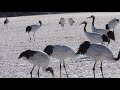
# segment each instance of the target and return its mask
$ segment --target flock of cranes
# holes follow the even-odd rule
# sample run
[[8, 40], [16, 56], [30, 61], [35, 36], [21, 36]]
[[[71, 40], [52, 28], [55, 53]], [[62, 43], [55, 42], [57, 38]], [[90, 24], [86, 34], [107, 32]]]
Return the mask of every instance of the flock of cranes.
[[[63, 62], [63, 66], [65, 70], [67, 78], [69, 78], [68, 73], [66, 69], [65, 60], [68, 58], [73, 59], [77, 57], [81, 54], [86, 55], [91, 58], [91, 59], [95, 61], [95, 63], [93, 67], [93, 71], [94, 77], [95, 79], [95, 68], [97, 61], [99, 61], [101, 62], [101, 66], [100, 68], [102, 75], [103, 78], [104, 76], [102, 68], [102, 61], [106, 60], [116, 62], [114, 61], [118, 61], [120, 58], [120, 51], [118, 52], [118, 56], [116, 57], [115, 58], [112, 52], [104, 43], [104, 42], [108, 42], [106, 43], [110, 44], [110, 39], [115, 41], [115, 37], [114, 30], [117, 25], [118, 25], [119, 21], [120, 20], [115, 18], [109, 22], [105, 25], [105, 29], [97, 29], [95, 26], [95, 16], [93, 15], [89, 17], [86, 19], [91, 18], [93, 19], [91, 27], [92, 27], [92, 32], [88, 32], [86, 29], [87, 25], [87, 21], [83, 21], [80, 25], [84, 24], [84, 32], [86, 36], [89, 40], [90, 41], [83, 41], [79, 46], [77, 52], [74, 52], [74, 50], [66, 45], [47, 45], [44, 49], [43, 51], [35, 51], [30, 49], [22, 52], [19, 56], [18, 59], [22, 59], [26, 60], [32, 64], [33, 64], [33, 67], [30, 73], [32, 79], [32, 73], [34, 69], [35, 66], [38, 66], [38, 78], [39, 76], [39, 70], [41, 66], [43, 70], [43, 71], [48, 72], [48, 71], [53, 75], [51, 76], [55, 77], [54, 70], [53, 68], [49, 66], [50, 61], [50, 57], [52, 57], [60, 60], [60, 79], [61, 77], [61, 69], [62, 65], [61, 65]], [[26, 27], [26, 32], [28, 32], [30, 40], [31, 42], [31, 37], [29, 33], [32, 32], [33, 32], [34, 42], [35, 40], [35, 32], [42, 26], [42, 22], [40, 21], [39, 20], [39, 25], [31, 25]], [[63, 18], [61, 18], [59, 22], [60, 26], [61, 25], [63, 31], [65, 24], [65, 19]], [[68, 18], [70, 26], [72, 26], [75, 22], [72, 18]], [[6, 16], [6, 20], [4, 21], [4, 25], [9, 23], [9, 21]], [[112, 28], [113, 30], [113, 31], [111, 30]]]

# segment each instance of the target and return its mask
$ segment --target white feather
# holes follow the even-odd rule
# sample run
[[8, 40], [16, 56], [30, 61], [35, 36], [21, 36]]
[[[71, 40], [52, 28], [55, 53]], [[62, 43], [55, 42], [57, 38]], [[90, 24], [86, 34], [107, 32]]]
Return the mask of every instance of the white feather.
[[42, 26], [38, 25], [31, 25], [32, 29], [31, 32], [35, 32]]
[[106, 60], [111, 61], [115, 61], [114, 58], [114, 57], [111, 51], [110, 50], [110, 49], [103, 45], [99, 44], [92, 43], [88, 49], [86, 55], [92, 58], [93, 60], [100, 61]]
[[70, 47], [62, 45], [53, 45], [53, 50], [52, 57], [63, 60], [68, 58], [72, 58], [76, 57], [76, 54]]
[[61, 26], [63, 27], [65, 23], [65, 19], [63, 18], [61, 18], [60, 21]]
[[98, 29], [94, 26], [92, 24], [92, 31], [98, 33], [107, 35], [107, 32], [109, 32], [105, 29]]
[[109, 22], [108, 25], [109, 29], [114, 29], [117, 25], [119, 23], [115, 17], [114, 19]]
[[96, 43], [102, 43], [103, 42], [102, 35], [103, 34], [96, 33], [84, 32], [87, 37], [91, 42]]
[[48, 66], [50, 61], [50, 60], [49, 56], [45, 53], [41, 51], [37, 51], [36, 55], [35, 53], [34, 55], [35, 56], [33, 56], [28, 59], [24, 57], [21, 58], [29, 62], [35, 66], [39, 66], [43, 68], [44, 71]]
[[72, 25], [73, 25], [74, 21], [72, 18], [69, 18], [69, 24]]

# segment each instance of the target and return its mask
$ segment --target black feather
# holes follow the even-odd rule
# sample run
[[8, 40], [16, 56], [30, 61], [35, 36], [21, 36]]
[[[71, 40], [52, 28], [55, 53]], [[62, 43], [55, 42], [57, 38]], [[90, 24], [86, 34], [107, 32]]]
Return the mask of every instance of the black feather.
[[29, 50], [25, 50], [27, 51], [22, 52], [19, 57], [18, 59], [20, 59], [22, 57], [26, 57], [28, 59], [31, 57], [35, 56], [33, 55], [37, 53], [37, 51]]
[[106, 29], [109, 30], [109, 26], [110, 25], [106, 24]]
[[26, 28], [26, 32], [30, 33], [29, 32], [33, 29], [32, 28], [31, 26], [27, 26]]
[[109, 42], [109, 40], [108, 36], [107, 36], [103, 34], [102, 36], [103, 42]]
[[4, 24], [7, 24], [7, 20], [6, 21], [5, 19]]
[[109, 31], [107, 34], [109, 38], [115, 41], [115, 38], [114, 31]]
[[43, 51], [49, 55], [49, 56], [52, 55], [53, 51], [53, 46], [51, 45], [50, 45], [46, 46], [46, 47]]
[[87, 51], [90, 46], [90, 42], [88, 41], [84, 41], [80, 46], [78, 51], [77, 54], [83, 54], [84, 55]]

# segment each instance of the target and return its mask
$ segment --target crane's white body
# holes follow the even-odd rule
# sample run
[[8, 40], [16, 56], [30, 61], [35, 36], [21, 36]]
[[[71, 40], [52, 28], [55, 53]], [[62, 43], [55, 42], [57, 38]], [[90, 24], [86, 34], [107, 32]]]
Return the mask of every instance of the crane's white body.
[[66, 71], [65, 61], [64, 60], [68, 59], [72, 59], [76, 57], [78, 54], [73, 51], [70, 47], [63, 45], [50, 45], [46, 46], [46, 48], [44, 49], [44, 53], [45, 52], [52, 57], [60, 60], [60, 79], [61, 77], [61, 62], [63, 62], [63, 66], [65, 70], [67, 76], [68, 78], [67, 69]]
[[34, 55], [35, 56], [33, 56], [28, 59], [25, 57], [23, 57], [21, 58], [31, 63], [32, 64], [34, 65], [32, 66], [37, 66], [42, 67], [43, 71], [45, 71], [49, 64], [50, 60], [49, 56], [45, 53], [41, 51], [37, 51], [36, 55], [35, 53]]
[[92, 43], [91, 45], [90, 43], [90, 46], [87, 51], [86, 54], [88, 56], [94, 60], [97, 61], [101, 61], [105, 60], [112, 61], [114, 62], [114, 60], [115, 62], [114, 57], [110, 49], [107, 47], [103, 45], [99, 44]]
[[116, 59], [113, 55], [113, 54], [109, 48], [104, 45], [101, 44], [91, 43], [89, 41], [85, 41], [80, 45], [78, 53], [80, 53], [84, 55], [86, 55], [91, 58], [91, 59], [95, 61], [95, 63], [93, 69], [94, 79], [95, 77], [95, 68], [97, 61], [100, 61], [101, 63], [100, 70], [101, 68], [102, 77], [104, 77], [102, 67], [102, 61], [106, 61], [115, 62], [119, 60], [120, 58], [120, 50], [118, 55]]
[[63, 18], [61, 18], [60, 21], [61, 26], [64, 27], [65, 23], [65, 19]]
[[109, 32], [105, 29], [97, 29], [93, 24], [92, 27], [92, 32], [99, 33], [107, 35], [107, 32]]
[[72, 25], [73, 25], [74, 21], [72, 18], [69, 18], [69, 24]]
[[51, 56], [58, 59], [63, 60], [69, 58], [74, 58], [78, 55], [69, 47], [64, 45], [52, 45], [53, 47], [53, 52]]
[[32, 30], [31, 31], [31, 32], [35, 32], [42, 26], [38, 25], [31, 25]]
[[93, 32], [94, 33], [89, 32], [84, 32], [87, 37], [91, 42], [96, 43], [102, 43], [103, 41], [102, 36], [103, 35], [99, 33], [95, 33]]
[[118, 25], [119, 21], [118, 22], [116, 18], [115, 18], [109, 22], [108, 25], [109, 29], [113, 29]]
[[96, 43], [103, 43], [103, 39], [102, 38], [103, 34], [92, 32], [90, 32], [86, 31], [87, 22], [85, 20], [84, 22], [79, 25], [84, 24], [85, 24], [84, 28], [84, 32], [87, 37], [91, 42]]

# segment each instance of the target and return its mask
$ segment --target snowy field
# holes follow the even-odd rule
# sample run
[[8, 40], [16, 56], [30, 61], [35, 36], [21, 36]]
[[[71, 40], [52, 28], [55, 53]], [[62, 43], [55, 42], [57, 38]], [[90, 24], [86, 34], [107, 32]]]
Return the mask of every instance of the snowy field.
[[[105, 28], [105, 24], [109, 22], [111, 19], [116, 18], [120, 19], [120, 13], [100, 13], [95, 12], [97, 13], [75, 13], [61, 14], [41, 15], [29, 16], [15, 17], [11, 17], [9, 18], [10, 22], [8, 26], [8, 30], [5, 26], [4, 28], [3, 22], [6, 18], [0, 18], [0, 78], [30, 78], [30, 74], [29, 74], [32, 68], [32, 64], [22, 59], [18, 60], [18, 57], [20, 53], [28, 49], [37, 50], [42, 50], [49, 44], [56, 44], [67, 45], [73, 49], [76, 52], [80, 44], [84, 41], [88, 40], [84, 33], [83, 28], [84, 25], [78, 25], [85, 20], [88, 22], [87, 31], [91, 31], [91, 25], [92, 19], [85, 19], [89, 16], [94, 15], [96, 16], [95, 25], [98, 28]], [[85, 56], [81, 55], [77, 58], [72, 60], [70, 59], [65, 60], [66, 62], [66, 67], [70, 78], [93, 78], [93, 73], [92, 69], [94, 64], [94, 61], [86, 61], [80, 62], [81, 60], [80, 58]], [[105, 61], [103, 63], [103, 71], [105, 78], [119, 78], [120, 76], [120, 61], [113, 63]], [[25, 33], [26, 26], [33, 24], [38, 24], [39, 19], [40, 20], [42, 21], [43, 25], [36, 33], [36, 39], [35, 43], [32, 39], [32, 42], [29, 41], [29, 37], [27, 33]], [[115, 30], [116, 40], [116, 42], [112, 41], [111, 42], [109, 46], [108, 46], [113, 53], [115, 57], [117, 57], [119, 49], [120, 49], [120, 25], [118, 25]], [[55, 72], [55, 78], [59, 78], [59, 60], [58, 60], [51, 58], [50, 66], [52, 66]], [[96, 78], [101, 78], [102, 76], [100, 70], [100, 62], [98, 62], [96, 66]], [[40, 78], [52, 78], [51, 74], [49, 73], [44, 73], [40, 68]], [[62, 30], [62, 27], [58, 24], [61, 17], [65, 18], [66, 22], [64, 30]], [[73, 26], [70, 26], [67, 19], [71, 17], [74, 19], [75, 23]], [[37, 79], [37, 71], [38, 67], [37, 66], [33, 72], [33, 77]], [[63, 66], [62, 69], [62, 78], [66, 78], [65, 72]]]

